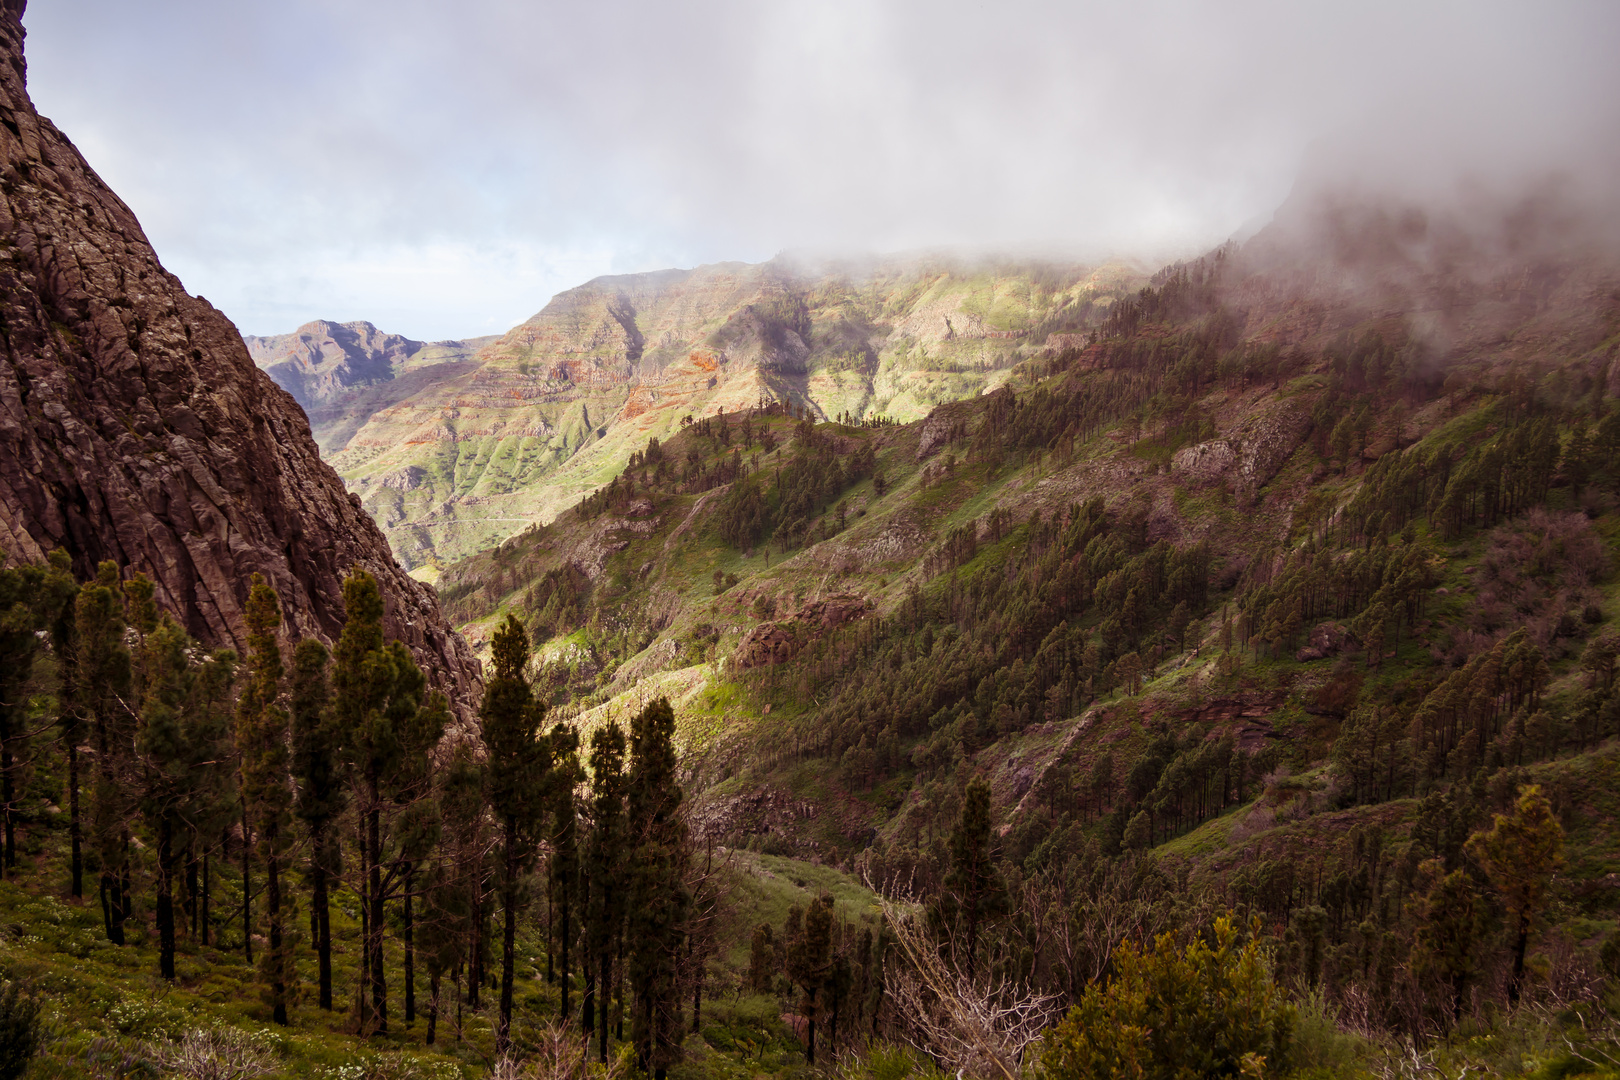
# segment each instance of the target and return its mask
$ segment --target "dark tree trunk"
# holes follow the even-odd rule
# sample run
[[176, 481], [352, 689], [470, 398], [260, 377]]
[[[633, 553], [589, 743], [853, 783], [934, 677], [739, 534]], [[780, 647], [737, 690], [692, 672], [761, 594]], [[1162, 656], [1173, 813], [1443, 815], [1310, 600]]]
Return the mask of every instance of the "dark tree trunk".
[[245, 957], [250, 966], [253, 962], [252, 941], [250, 861], [251, 847], [251, 835], [245, 800], [242, 804], [241, 825], [242, 829], [241, 864], [242, 892], [242, 923]]
[[80, 814], [78, 763], [78, 747], [70, 744], [68, 753], [69, 769], [70, 832], [71, 854], [71, 895], [82, 899], [83, 889], [82, 830]]
[[413, 900], [411, 893], [414, 874], [413, 869], [407, 868], [404, 877], [405, 888], [403, 897], [404, 991], [404, 1021], [407, 1028], [414, 1022], [416, 1010], [414, 977]]
[[15, 818], [13, 805], [14, 797], [14, 759], [11, 747], [5, 746], [0, 752], [0, 773], [4, 773], [0, 785], [4, 790], [0, 795], [4, 802], [4, 866], [7, 871], [15, 870]]
[[560, 952], [560, 1018], [566, 1023], [569, 1013], [570, 960], [571, 911], [569, 904], [565, 898], [561, 907], [561, 925], [558, 943]]
[[319, 1007], [326, 1011], [332, 1011], [332, 969], [327, 869], [325, 859], [325, 839], [323, 831], [315, 840], [312, 900], [311, 908], [312, 936], [316, 946], [318, 962], [318, 993]]
[[172, 892], [172, 884], [174, 857], [172, 849], [172, 832], [170, 823], [164, 819], [159, 828], [157, 849], [158, 875], [156, 905], [156, 917], [160, 940], [160, 974], [165, 980], [173, 981], [175, 977], [175, 927]]
[[368, 839], [371, 849], [369, 860], [369, 881], [371, 909], [369, 943], [371, 958], [371, 978], [377, 1034], [387, 1034], [387, 991], [385, 981], [383, 943], [384, 910], [381, 859], [380, 810], [377, 783], [372, 783], [371, 808], [368, 824]]
[[615, 975], [614, 996], [616, 1005], [614, 1038], [622, 1042], [624, 1038], [624, 1018], [626, 1012], [624, 994], [624, 951], [623, 928], [619, 927], [615, 935], [615, 958], [614, 971]]
[[[483, 916], [483, 883], [481, 873], [475, 877], [472, 899], [470, 924], [468, 930], [470, 943], [467, 962], [468, 988], [466, 999], [467, 1006], [475, 1009], [479, 1007], [479, 986], [482, 980]], [[458, 973], [458, 1000], [460, 999]]]
[[437, 1023], [440, 1003], [440, 992], [441, 974], [437, 968], [433, 968], [430, 972], [429, 983], [429, 995], [427, 1025], [425, 1044], [431, 1046], [435, 1044]]
[[1525, 958], [1530, 927], [1530, 921], [1527, 915], [1521, 913], [1518, 918], [1515, 938], [1513, 967], [1508, 987], [1509, 1006], [1518, 1004], [1522, 987], [1525, 965]]
[[600, 1058], [603, 1065], [608, 1063], [608, 1050], [610, 1011], [608, 1005], [611, 995], [611, 976], [612, 960], [611, 937], [608, 938], [608, 947], [603, 949], [598, 959], [599, 969], [599, 982], [603, 999], [600, 1014]]
[[287, 958], [282, 953], [283, 927], [279, 878], [279, 856], [276, 849], [278, 837], [274, 823], [267, 829], [266, 872], [267, 901], [269, 920], [269, 949], [272, 966], [273, 1022], [285, 1026], [289, 1023], [286, 1002], [288, 993], [287, 980]]
[[596, 1028], [595, 1017], [595, 1004], [596, 970], [594, 959], [587, 944], [581, 959], [583, 978], [581, 1028], [586, 1034], [586, 1048], [588, 1056], [590, 1042], [594, 1036]]
[[185, 918], [187, 922], [190, 942], [196, 943], [198, 934], [199, 889], [198, 878], [198, 862], [195, 849], [195, 836], [186, 851], [185, 884], [186, 893]]
[[497, 1053], [505, 1052], [510, 1043], [510, 1020], [513, 1002], [517, 884], [517, 823], [515, 817], [509, 817], [506, 824], [503, 902], [505, 919], [503, 931], [501, 989], [496, 1045]]
[[202, 855], [202, 876], [201, 897], [199, 918], [200, 926], [200, 944], [205, 947], [209, 945], [210, 923], [210, 889], [211, 881], [209, 853], [205, 850]]
[[115, 934], [110, 897], [111, 875], [104, 870], [99, 876], [98, 887], [98, 894], [104, 921], [104, 930], [109, 941], [115, 944], [122, 944], [121, 940], [115, 938]]

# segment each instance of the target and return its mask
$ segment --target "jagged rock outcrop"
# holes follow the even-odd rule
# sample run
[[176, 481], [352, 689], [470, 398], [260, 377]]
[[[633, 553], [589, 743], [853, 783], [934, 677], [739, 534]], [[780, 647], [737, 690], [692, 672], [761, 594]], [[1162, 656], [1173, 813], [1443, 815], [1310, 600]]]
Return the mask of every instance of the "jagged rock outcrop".
[[790, 619], [774, 622], [763, 622], [749, 630], [738, 644], [733, 659], [737, 666], [744, 669], [783, 663], [793, 658], [803, 646], [816, 638], [868, 614], [872, 609], [872, 602], [866, 597], [839, 595], [807, 604]]
[[499, 339], [495, 336], [427, 343], [384, 332], [368, 322], [334, 323], [318, 319], [288, 334], [268, 336], [243, 336], [251, 359], [304, 408], [319, 447], [325, 455], [341, 451], [376, 412], [393, 406], [415, 393], [476, 369], [475, 354]]
[[244, 603], [251, 573], [262, 572], [282, 596], [289, 633], [334, 639], [343, 624], [340, 579], [356, 563], [377, 576], [388, 599], [387, 630], [408, 644], [433, 681], [467, 712], [479, 692], [478, 664], [442, 618], [431, 589], [410, 579], [393, 559], [382, 534], [320, 456], [298, 403], [256, 368], [231, 321], [164, 271], [131, 211], [102, 181], [63, 134], [36, 112], [26, 92], [21, 0], [0, 0], [0, 547], [8, 560], [37, 559], [59, 545], [72, 554], [76, 571], [85, 576], [107, 558], [154, 578], [159, 600], [201, 641], [245, 647]]

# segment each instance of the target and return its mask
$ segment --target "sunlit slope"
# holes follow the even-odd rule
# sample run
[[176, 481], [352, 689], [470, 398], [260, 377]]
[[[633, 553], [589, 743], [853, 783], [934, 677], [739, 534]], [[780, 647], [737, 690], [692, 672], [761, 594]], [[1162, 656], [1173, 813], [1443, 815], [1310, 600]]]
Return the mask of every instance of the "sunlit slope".
[[685, 419], [780, 402], [821, 418], [920, 417], [937, 404], [976, 395], [1000, 383], [1016, 363], [1075, 339], [1143, 279], [1135, 267], [1031, 264], [967, 265], [941, 260], [914, 259], [861, 265], [805, 267], [782, 260], [760, 265], [730, 264], [600, 279], [557, 296], [544, 310], [468, 359], [440, 366], [441, 379], [416, 378], [407, 394], [392, 394], [355, 426], [330, 459], [387, 532], [399, 558], [408, 565], [430, 568], [489, 546], [531, 523], [546, 521], [610, 478], [651, 438], [666, 438]]

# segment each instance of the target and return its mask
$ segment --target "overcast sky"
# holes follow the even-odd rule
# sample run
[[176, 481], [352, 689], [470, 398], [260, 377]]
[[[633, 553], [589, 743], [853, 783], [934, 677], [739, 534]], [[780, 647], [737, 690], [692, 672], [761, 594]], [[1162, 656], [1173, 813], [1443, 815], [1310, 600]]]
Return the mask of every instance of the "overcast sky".
[[134, 209], [167, 266], [251, 333], [281, 333], [313, 318], [368, 319], [388, 330], [431, 339], [501, 332], [536, 312], [552, 294], [600, 274], [769, 257], [784, 248], [855, 253], [936, 247], [1169, 257], [1202, 249], [1270, 217], [1307, 159], [1404, 183], [1470, 172], [1501, 178], [1548, 169], [1620, 144], [1620, 4], [1459, 2], [957, 3], [940, 0], [553, 3], [486, 0], [31, 0], [25, 19], [31, 95]]

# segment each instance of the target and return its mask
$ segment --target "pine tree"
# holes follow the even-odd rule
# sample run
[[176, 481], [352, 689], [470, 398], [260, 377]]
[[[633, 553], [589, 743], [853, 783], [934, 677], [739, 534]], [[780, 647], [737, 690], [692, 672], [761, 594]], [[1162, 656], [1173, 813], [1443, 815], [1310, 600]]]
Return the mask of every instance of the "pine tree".
[[1508, 988], [1510, 1003], [1517, 1003], [1522, 988], [1528, 939], [1546, 903], [1552, 878], [1563, 865], [1563, 831], [1538, 785], [1522, 787], [1511, 815], [1495, 815], [1492, 829], [1474, 834], [1466, 844], [1466, 852], [1480, 864], [1507, 908], [1513, 940], [1513, 966]]
[[270, 988], [273, 1022], [284, 1025], [288, 1024], [287, 1003], [296, 978], [282, 911], [281, 873], [288, 846], [292, 800], [288, 744], [289, 716], [280, 702], [284, 669], [278, 635], [281, 619], [277, 595], [259, 574], [253, 575], [246, 610], [249, 639], [248, 673], [238, 704], [236, 728], [237, 747], [241, 763], [243, 801], [258, 839], [257, 851], [264, 869], [269, 938], [268, 951], [262, 959], [262, 972]]
[[29, 693], [35, 661], [41, 646], [40, 632], [48, 619], [43, 593], [46, 573], [44, 567], [29, 565], [13, 568], [0, 568], [0, 802], [4, 817], [3, 851], [0, 855], [0, 874], [13, 873], [16, 865], [15, 814], [19, 757], [26, 757], [25, 748], [30, 738]]
[[192, 659], [193, 643], [172, 617], [165, 614], [143, 641], [139, 667], [145, 678], [134, 750], [140, 765], [140, 810], [156, 840], [156, 920], [159, 932], [161, 977], [171, 980], [175, 977], [176, 923], [174, 907], [174, 886], [183, 854], [194, 846], [199, 823], [213, 824], [222, 798], [229, 797], [230, 696], [237, 658], [233, 650], [220, 650], [199, 661]]
[[997, 869], [991, 839], [990, 786], [982, 777], [976, 777], [966, 788], [961, 815], [950, 837], [950, 868], [945, 878], [943, 894], [930, 908], [929, 915], [936, 932], [948, 938], [958, 962], [970, 979], [975, 968], [978, 937], [985, 924], [1003, 915], [1007, 909], [1006, 887]]
[[488, 851], [485, 766], [474, 757], [474, 746], [464, 741], [457, 743], [438, 779], [438, 798], [445, 829], [444, 859], [430, 871], [423, 895], [422, 915], [418, 925], [419, 945], [429, 977], [428, 1044], [434, 1041], [444, 999], [440, 985], [446, 972], [458, 979], [463, 966], [472, 956], [480, 926], [477, 904], [482, 888]]
[[815, 1065], [816, 1017], [819, 1006], [818, 995], [831, 973], [831, 940], [833, 897], [824, 895], [812, 902], [803, 916], [803, 927], [788, 947], [786, 968], [789, 975], [803, 992], [802, 1007], [807, 1023], [806, 1062], [810, 1067]]
[[550, 761], [547, 742], [541, 738], [544, 706], [535, 699], [524, 672], [528, 657], [528, 639], [522, 623], [510, 614], [492, 638], [493, 677], [487, 682], [480, 712], [481, 726], [486, 747], [490, 805], [502, 829], [501, 884], [504, 914], [500, 1008], [496, 1036], [497, 1052], [505, 1052], [509, 1045], [513, 996], [516, 928], [519, 915], [519, 878], [533, 859], [545, 813]]
[[566, 1022], [569, 1012], [570, 967], [575, 894], [577, 890], [580, 866], [575, 790], [584, 775], [578, 757], [579, 737], [572, 725], [560, 724], [553, 728], [548, 737], [551, 768], [547, 800], [552, 820], [550, 874], [553, 901], [552, 908], [557, 929], [556, 941], [560, 964], [560, 1017]]
[[295, 648], [291, 692], [292, 767], [297, 783], [296, 814], [304, 824], [310, 845], [308, 870], [311, 887], [311, 932], [318, 957], [318, 1007], [328, 1011], [333, 1008], [329, 884], [336, 871], [337, 846], [329, 830], [345, 805], [345, 791], [342, 781], [339, 735], [330, 713], [329, 650], [319, 641], [304, 638]]
[[1452, 1023], [1460, 1020], [1466, 990], [1477, 969], [1476, 955], [1482, 916], [1474, 883], [1463, 869], [1443, 874], [1437, 861], [1432, 861], [1424, 866], [1436, 875], [1435, 883], [1414, 909], [1420, 920], [1416, 932], [1417, 970], [1431, 972], [1445, 984], [1449, 992]]
[[633, 1034], [639, 1066], [663, 1080], [678, 1052], [679, 1008], [676, 983], [677, 951], [684, 936], [689, 900], [685, 879], [689, 858], [685, 825], [679, 813], [683, 794], [675, 778], [676, 758], [673, 745], [674, 713], [667, 699], [660, 698], [648, 704], [632, 721], [630, 766], [627, 787], [628, 830], [632, 855], [629, 861], [628, 960], [635, 1004]]
[[77, 675], [76, 600], [79, 588], [71, 573], [71, 558], [63, 549], [55, 549], [50, 556], [50, 569], [44, 586], [51, 648], [57, 662], [58, 674], [57, 699], [57, 726], [68, 768], [67, 789], [69, 808], [71, 895], [77, 898], [83, 896], [83, 838], [79, 750], [85, 734], [84, 718], [79, 705], [79, 680]]
[[125, 895], [123, 889], [127, 859], [127, 802], [118, 773], [127, 760], [132, 726], [128, 710], [123, 703], [131, 697], [133, 675], [129, 649], [125, 643], [125, 604], [116, 564], [106, 560], [98, 566], [97, 578], [81, 587], [75, 602], [77, 657], [74, 665], [79, 703], [89, 717], [96, 764], [96, 775], [92, 793], [92, 834], [100, 861], [99, 893], [107, 939], [118, 946], [124, 944]]
[[427, 758], [441, 736], [448, 717], [445, 700], [436, 693], [423, 702], [426, 680], [401, 642], [384, 642], [382, 626], [383, 601], [374, 577], [356, 566], [343, 582], [346, 624], [335, 651], [332, 678], [332, 717], [343, 740], [341, 752], [355, 802], [359, 831], [363, 937], [359, 994], [361, 1031], [368, 1034], [386, 1034], [388, 1018], [383, 943], [386, 900], [396, 892], [411, 863], [426, 853], [436, 839], [436, 809], [422, 798], [431, 775]]
[[[605, 1065], [608, 1060], [608, 1046], [614, 946], [622, 937], [626, 885], [624, 860], [626, 840], [624, 759], [626, 747], [623, 732], [614, 724], [592, 732], [590, 766], [592, 781], [592, 827], [586, 847], [585, 876], [589, 882], [586, 915], [587, 966], [597, 974], [594, 982], [587, 976], [584, 1014], [587, 1030], [592, 1019], [599, 1019], [599, 1057]], [[595, 994], [600, 994], [600, 1008], [595, 1008]]]
[[755, 928], [751, 941], [748, 987], [756, 993], [767, 993], [776, 974], [776, 952], [772, 927], [767, 923], [760, 923]]

